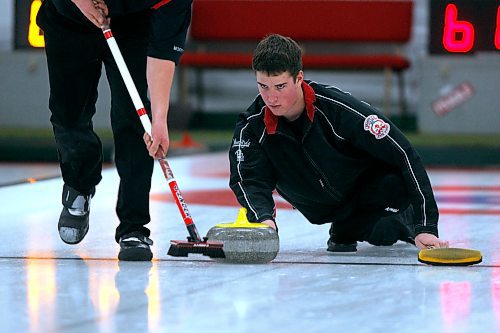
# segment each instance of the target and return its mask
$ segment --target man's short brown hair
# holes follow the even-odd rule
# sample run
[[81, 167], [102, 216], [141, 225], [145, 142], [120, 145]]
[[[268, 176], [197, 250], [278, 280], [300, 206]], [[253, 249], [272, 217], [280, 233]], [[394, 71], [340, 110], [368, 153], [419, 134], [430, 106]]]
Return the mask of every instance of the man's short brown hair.
[[302, 51], [300, 47], [293, 39], [277, 34], [272, 34], [267, 36], [259, 42], [254, 52], [252, 64], [253, 71], [265, 72], [269, 75], [278, 75], [284, 72], [289, 72], [295, 80], [298, 74], [302, 69]]

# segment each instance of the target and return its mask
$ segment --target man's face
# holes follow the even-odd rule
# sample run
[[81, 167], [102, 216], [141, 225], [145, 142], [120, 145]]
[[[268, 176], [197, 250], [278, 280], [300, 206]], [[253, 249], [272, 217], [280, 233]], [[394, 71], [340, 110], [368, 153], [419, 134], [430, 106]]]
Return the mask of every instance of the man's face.
[[297, 77], [296, 82], [294, 82], [293, 78], [289, 72], [285, 72], [278, 75], [269, 76], [266, 72], [256, 71], [256, 78], [259, 92], [266, 104], [274, 115], [279, 116], [283, 116], [290, 120], [296, 119], [297, 112], [301, 112], [303, 108], [302, 103], [303, 97], [301, 85], [303, 80], [303, 74], [301, 70]]

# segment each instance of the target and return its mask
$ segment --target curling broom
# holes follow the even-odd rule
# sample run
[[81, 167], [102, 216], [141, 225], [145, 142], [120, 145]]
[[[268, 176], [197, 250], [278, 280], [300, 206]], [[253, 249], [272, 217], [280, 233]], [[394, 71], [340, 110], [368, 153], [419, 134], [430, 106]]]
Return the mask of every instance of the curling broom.
[[[187, 241], [173, 240], [172, 239], [168, 254], [172, 256], [188, 256], [189, 253], [199, 253], [214, 258], [224, 258], [223, 243], [208, 241], [206, 237], [202, 240], [199, 234], [180, 191], [166, 158], [161, 158], [159, 163], [169, 186], [177, 206], [181, 214], [189, 234]], [[151, 123], [138, 92], [123, 58], [123, 57], [109, 26], [105, 25], [102, 30], [128, 91], [135, 107], [138, 115], [145, 131], [151, 136]]]

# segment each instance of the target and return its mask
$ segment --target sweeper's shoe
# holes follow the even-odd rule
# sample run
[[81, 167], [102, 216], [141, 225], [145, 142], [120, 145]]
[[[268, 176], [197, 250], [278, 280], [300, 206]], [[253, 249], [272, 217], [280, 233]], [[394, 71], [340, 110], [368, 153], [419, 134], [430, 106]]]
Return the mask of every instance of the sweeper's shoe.
[[60, 237], [66, 244], [76, 244], [82, 241], [89, 229], [89, 225], [90, 203], [91, 199], [95, 193], [95, 188], [92, 188], [88, 194], [81, 193], [65, 184], [63, 188], [62, 199], [63, 208], [59, 218], [58, 227]]
[[121, 237], [119, 242], [120, 250], [118, 255], [118, 259], [122, 261], [151, 261], [153, 256], [150, 246], [153, 245], [153, 241], [149, 238], [145, 236], [138, 232], [132, 232]]

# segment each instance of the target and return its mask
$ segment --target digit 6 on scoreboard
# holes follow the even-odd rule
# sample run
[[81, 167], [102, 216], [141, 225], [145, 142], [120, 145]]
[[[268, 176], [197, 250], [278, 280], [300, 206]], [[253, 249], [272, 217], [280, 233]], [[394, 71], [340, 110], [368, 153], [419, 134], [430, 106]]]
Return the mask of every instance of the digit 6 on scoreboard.
[[[442, 38], [442, 42], [446, 51], [453, 53], [465, 53], [471, 51], [474, 45], [475, 39], [475, 28], [473, 24], [467, 21], [458, 19], [458, 10], [455, 4], [450, 3], [446, 6], [444, 14], [444, 26]], [[493, 40], [494, 45], [497, 50], [500, 50], [500, 5], [497, 9], [494, 35]]]

